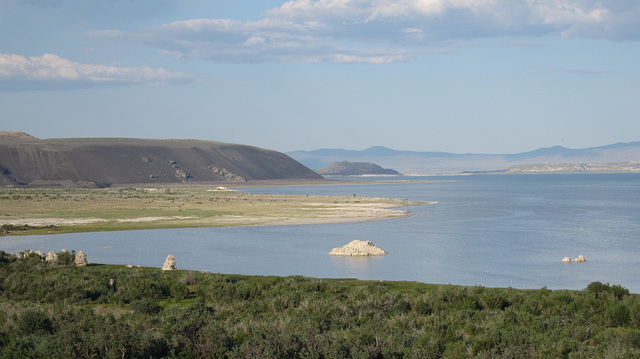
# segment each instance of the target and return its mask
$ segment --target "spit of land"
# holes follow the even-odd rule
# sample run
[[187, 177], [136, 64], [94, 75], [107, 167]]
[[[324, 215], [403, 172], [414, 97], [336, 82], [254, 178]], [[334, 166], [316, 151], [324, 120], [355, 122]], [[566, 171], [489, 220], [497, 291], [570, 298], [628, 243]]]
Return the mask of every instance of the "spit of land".
[[41, 234], [163, 228], [308, 224], [365, 221], [409, 216], [410, 211], [398, 208], [427, 202], [414, 202], [401, 199], [366, 197], [250, 194], [218, 187], [176, 188], [140, 188], [82, 189], [74, 188], [44, 189], [40, 188], [18, 189], [6, 188], [0, 189], [0, 225], [4, 234]]

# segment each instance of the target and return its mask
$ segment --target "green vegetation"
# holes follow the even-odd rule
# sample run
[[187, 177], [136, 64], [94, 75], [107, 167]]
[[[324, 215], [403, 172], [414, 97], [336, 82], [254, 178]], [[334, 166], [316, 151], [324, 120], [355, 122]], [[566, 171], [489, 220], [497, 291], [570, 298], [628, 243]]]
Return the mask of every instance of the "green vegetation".
[[0, 358], [201, 358], [471, 358], [636, 358], [640, 356], [640, 297], [619, 286], [594, 282], [582, 291], [521, 290], [422, 284], [410, 282], [380, 282], [349, 280], [325, 280], [297, 277], [255, 277], [102, 265], [82, 267], [69, 266], [68, 258], [48, 263], [32, 252], [22, 260], [0, 251]]
[[252, 194], [230, 191], [217, 191], [210, 188], [120, 188], [98, 189], [67, 188], [61, 189], [0, 189], [0, 234], [43, 234], [160, 228], [287, 224], [343, 222], [405, 216], [407, 211], [387, 209], [418, 203], [397, 199], [359, 197], [356, 201], [351, 197]]

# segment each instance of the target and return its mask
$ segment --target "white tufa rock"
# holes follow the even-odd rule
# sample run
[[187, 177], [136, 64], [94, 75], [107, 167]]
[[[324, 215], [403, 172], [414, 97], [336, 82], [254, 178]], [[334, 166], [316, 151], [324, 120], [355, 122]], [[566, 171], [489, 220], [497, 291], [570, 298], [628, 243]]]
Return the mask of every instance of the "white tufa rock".
[[578, 257], [572, 260], [568, 257], [564, 257], [562, 260], [563, 263], [578, 262], [586, 262], [586, 258], [583, 255], [579, 255]]
[[45, 257], [45, 255], [40, 251], [34, 251], [30, 249], [26, 249], [26, 250], [15, 255], [18, 259], [22, 259], [26, 258], [31, 254], [33, 253], [37, 255], [42, 259], [46, 258]]
[[175, 270], [176, 261], [174, 256], [171, 254], [169, 254], [166, 259], [162, 268], [162, 270]]
[[342, 256], [360, 256], [381, 255], [385, 255], [389, 253], [375, 246], [371, 241], [354, 240], [345, 246], [332, 249], [329, 255]]
[[55, 262], [57, 258], [57, 254], [55, 252], [51, 251], [49, 251], [46, 255], [45, 260], [48, 262]]
[[85, 266], [89, 263], [87, 261], [86, 254], [81, 250], [80, 250], [75, 254], [74, 261], [76, 266]]

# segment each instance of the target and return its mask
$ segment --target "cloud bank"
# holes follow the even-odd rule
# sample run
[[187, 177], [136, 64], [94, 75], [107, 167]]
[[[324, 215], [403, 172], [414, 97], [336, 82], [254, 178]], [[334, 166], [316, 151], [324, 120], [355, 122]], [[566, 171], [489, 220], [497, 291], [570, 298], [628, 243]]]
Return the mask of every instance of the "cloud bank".
[[530, 37], [546, 35], [581, 38], [636, 41], [640, 38], [640, 3], [636, 0], [615, 0], [607, 1], [585, 0], [293, 0], [266, 12], [264, 18], [256, 21], [240, 21], [229, 19], [193, 19], [168, 23], [161, 26], [131, 31], [112, 30], [92, 32], [91, 36], [144, 43], [158, 48], [164, 54], [180, 58], [184, 57], [226, 62], [268, 62], [272, 61], [358, 63], [388, 63], [407, 60], [426, 51], [440, 51], [443, 43], [498, 37]]
[[40, 57], [35, 56], [29, 57], [13, 54], [0, 54], [0, 86], [8, 87], [19, 83], [26, 89], [32, 89], [54, 87], [56, 83], [62, 88], [78, 88], [111, 85], [143, 84], [152, 85], [164, 85], [189, 81], [188, 77], [184, 74], [171, 72], [161, 68], [153, 69], [148, 67], [128, 68], [100, 65], [93, 65], [74, 62], [54, 54], [45, 54]]

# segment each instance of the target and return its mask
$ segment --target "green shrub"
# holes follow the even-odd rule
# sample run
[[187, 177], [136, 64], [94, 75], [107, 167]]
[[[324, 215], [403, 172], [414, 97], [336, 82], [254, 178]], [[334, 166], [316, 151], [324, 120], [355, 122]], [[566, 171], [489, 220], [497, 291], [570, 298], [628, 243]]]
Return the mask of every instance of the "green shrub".
[[631, 320], [630, 312], [626, 305], [621, 303], [616, 303], [608, 307], [605, 313], [605, 317], [606, 325], [613, 327], [625, 326], [629, 324]]
[[52, 324], [50, 320], [45, 314], [38, 310], [34, 310], [28, 309], [21, 313], [18, 317], [16, 321], [16, 330], [21, 334], [41, 334], [50, 333], [53, 331]]
[[[217, 358], [260, 357], [291, 358], [423, 358], [464, 357], [491, 358], [640, 358], [640, 297], [621, 287], [594, 282], [582, 291], [519, 290], [511, 289], [425, 285], [419, 287], [395, 283], [310, 279], [297, 276], [283, 278], [238, 276], [191, 272], [165, 272], [155, 269], [95, 265], [87, 267], [42, 266], [43, 260], [21, 259], [0, 251], [0, 358], [46, 357]], [[194, 293], [199, 297], [193, 304], [176, 304]], [[117, 288], [112, 292], [109, 288], [109, 279], [114, 279]]]
[[619, 285], [614, 285], [612, 286], [608, 284], [610, 283], [604, 284], [598, 281], [590, 283], [587, 287], [587, 291], [595, 294], [596, 298], [600, 298], [604, 295], [609, 294], [613, 296], [616, 300], [622, 300], [625, 296], [629, 295], [629, 290]]
[[133, 310], [137, 312], [142, 314], [151, 315], [157, 314], [164, 308], [158, 304], [154, 301], [148, 298], [144, 298], [139, 300], [133, 301], [130, 305]]
[[55, 254], [57, 254], [56, 260], [56, 264], [60, 266], [71, 266], [74, 264], [75, 254], [75, 250], [74, 250], [70, 252], [66, 251], [62, 251]]
[[175, 300], [180, 301], [186, 298], [188, 294], [188, 290], [187, 285], [182, 282], [176, 281], [177, 282], [172, 282], [170, 285], [170, 289], [171, 297], [177, 299]]

